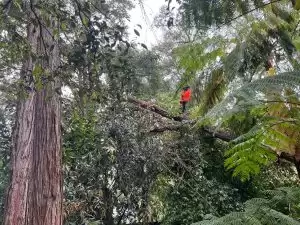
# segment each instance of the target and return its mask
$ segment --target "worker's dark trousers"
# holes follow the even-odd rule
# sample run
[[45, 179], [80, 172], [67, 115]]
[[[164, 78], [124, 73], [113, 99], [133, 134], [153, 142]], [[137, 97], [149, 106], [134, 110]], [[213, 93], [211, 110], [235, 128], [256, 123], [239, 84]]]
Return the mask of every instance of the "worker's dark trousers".
[[181, 102], [182, 106], [182, 112], [183, 114], [186, 110], [187, 106], [187, 102], [183, 102], [185, 101]]

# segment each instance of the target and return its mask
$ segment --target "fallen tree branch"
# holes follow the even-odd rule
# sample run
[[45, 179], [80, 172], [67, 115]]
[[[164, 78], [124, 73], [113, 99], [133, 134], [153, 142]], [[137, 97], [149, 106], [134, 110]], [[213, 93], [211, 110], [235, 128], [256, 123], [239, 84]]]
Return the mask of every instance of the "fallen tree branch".
[[134, 97], [128, 97], [127, 100], [129, 102], [139, 106], [140, 107], [149, 110], [158, 114], [162, 116], [163, 117], [176, 121], [180, 121], [179, 122], [183, 120], [183, 117], [181, 116], [174, 116], [170, 114], [170, 113], [156, 105], [150, 102], [145, 101], [133, 98]]
[[[129, 97], [128, 96], [127, 101], [136, 105], [144, 109], [146, 109], [162, 116], [163, 117], [179, 122], [183, 122], [183, 117], [181, 116], [174, 116], [169, 113], [169, 112], [154, 104], [150, 102], [145, 101], [133, 98], [134, 97]], [[224, 132], [220, 131], [216, 132], [214, 128], [208, 127], [202, 127], [201, 130], [206, 133], [210, 136], [228, 142], [236, 138], [234, 136], [228, 132]], [[150, 130], [151, 133], [162, 133], [168, 131], [179, 131], [183, 126], [188, 125], [192, 126], [196, 124], [196, 121], [192, 120], [190, 121], [186, 121], [183, 123], [154, 128], [154, 129]]]
[[[203, 127], [199, 129], [203, 132], [204, 132], [210, 136], [208, 137], [217, 138], [225, 142], [229, 142], [235, 139], [236, 137], [233, 135], [227, 132], [218, 131], [218, 132], [215, 131], [211, 128], [207, 127]], [[172, 125], [160, 127], [157, 127], [151, 130], [150, 129], [150, 133], [162, 133], [168, 131], [180, 131], [184, 125], [192, 125], [195, 123], [185, 123], [187, 124], [176, 125]]]
[[229, 142], [235, 139], [236, 137], [236, 136], [228, 132], [222, 131], [220, 131], [216, 132], [215, 129], [208, 127], [203, 127], [202, 130], [207, 133], [211, 135], [213, 137], [217, 138], [226, 142]]
[[153, 128], [155, 129], [150, 130], [150, 133], [162, 133], [168, 131], [178, 131], [184, 126], [182, 125], [171, 125], [169, 126], [159, 127]]
[[[145, 101], [133, 98], [134, 97], [129, 97], [128, 96], [127, 101], [140, 107], [141, 108], [145, 109], [160, 115], [163, 117], [167, 118], [174, 121], [180, 122], [184, 121], [182, 116], [174, 116], [169, 113], [169, 112], [150, 102]], [[217, 138], [226, 142], [229, 142], [237, 138], [236, 135], [234, 135], [228, 132], [222, 131], [216, 131], [213, 127], [209, 127], [205, 126], [200, 128], [202, 132], [204, 132], [210, 136], [210, 137]], [[177, 123], [177, 124], [160, 127], [157, 127], [151, 130], [150, 129], [150, 133], [162, 133], [168, 131], [180, 131], [184, 126], [189, 125], [187, 126], [192, 126], [196, 124], [196, 121], [190, 120], [192, 121], [188, 121], [181, 123]], [[279, 152], [281, 153], [277, 153], [277, 155], [279, 159], [283, 159], [292, 163], [295, 164], [299, 173], [299, 179], [300, 177], [300, 161], [296, 159], [296, 157], [295, 156], [285, 152]]]

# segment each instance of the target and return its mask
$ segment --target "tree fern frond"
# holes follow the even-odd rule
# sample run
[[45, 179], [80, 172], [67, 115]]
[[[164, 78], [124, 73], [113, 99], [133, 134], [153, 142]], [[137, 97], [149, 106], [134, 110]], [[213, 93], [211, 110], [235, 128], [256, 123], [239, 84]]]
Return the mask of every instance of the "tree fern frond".
[[260, 220], [261, 220], [263, 224], [281, 225], [300, 225], [300, 223], [294, 219], [282, 213], [272, 209], [259, 209], [261, 210], [261, 214], [264, 213]]
[[[233, 169], [233, 176], [239, 176], [242, 181], [249, 180], [252, 175], [257, 175], [260, 171], [262, 166], [265, 166], [276, 159], [276, 153], [268, 150], [264, 147], [259, 144], [255, 139], [251, 139], [251, 141], [240, 143], [237, 147], [235, 146], [226, 153], [227, 157], [225, 161], [225, 167], [228, 169]], [[253, 145], [249, 145], [250, 142]]]
[[[191, 83], [197, 78], [197, 72], [202, 70], [206, 67], [212, 63], [216, 61], [217, 57], [222, 57], [224, 54], [223, 48], [223, 44], [224, 40], [219, 37], [215, 37], [213, 38], [209, 38], [205, 39], [200, 43], [187, 44], [179, 47], [173, 50], [173, 54], [178, 65], [179, 69], [184, 70], [184, 72], [181, 78], [181, 81], [178, 86], [181, 87]], [[214, 46], [213, 48], [210, 46]], [[214, 44], [219, 43], [216, 45]]]
[[300, 72], [289, 72], [270, 77], [268, 77], [254, 81], [244, 86], [226, 97], [221, 103], [217, 105], [208, 112], [205, 119], [209, 118], [216, 119], [221, 117], [225, 118], [239, 111], [243, 111], [251, 106], [255, 106], [265, 104], [261, 99], [264, 99], [266, 94], [274, 93], [272, 95], [279, 94], [284, 90], [287, 89], [295, 90], [295, 93], [299, 93], [300, 85]]
[[[284, 133], [284, 130], [280, 129], [269, 128], [266, 132], [265, 131], [264, 137], [262, 140], [263, 144], [270, 146], [271, 146], [272, 149], [275, 149], [279, 147], [280, 149], [284, 149], [285, 151], [289, 151], [290, 147], [291, 146], [297, 143], [297, 139], [296, 141], [292, 136], [291, 138], [288, 134]], [[278, 148], [277, 150], [279, 150]]]
[[285, 151], [290, 153], [293, 151], [293, 147], [297, 142], [293, 138], [289, 137], [289, 134], [284, 132], [278, 128], [274, 129], [274, 123], [267, 121], [267, 122], [256, 126], [247, 133], [236, 139], [237, 140], [232, 141], [233, 147], [226, 151], [224, 155], [228, 158], [225, 161], [225, 167], [228, 169], [233, 169], [233, 176], [239, 176], [242, 180], [246, 180], [250, 178], [250, 176], [255, 175], [259, 173], [262, 166], [266, 166], [277, 158], [276, 153], [278, 151]]
[[[276, 159], [276, 152], [286, 152], [293, 154], [295, 147], [298, 143], [299, 136], [299, 132], [295, 132], [296, 136], [290, 136], [294, 134], [294, 133], [289, 132], [290, 130], [295, 129], [296, 125], [292, 124], [286, 128], [281, 127], [280, 125], [285, 123], [289, 124], [290, 120], [275, 121], [273, 120], [266, 120], [265, 122], [255, 126], [247, 133], [239, 137], [235, 140], [231, 142], [233, 146], [224, 153], [227, 158], [225, 161], [225, 168], [233, 170], [233, 176], [239, 176], [242, 180], [246, 180], [250, 178], [250, 176], [258, 174], [260, 171], [261, 167], [265, 166]], [[289, 129], [287, 131], [284, 129]]]
[[202, 114], [205, 113], [219, 102], [222, 98], [227, 86], [225, 81], [224, 83], [224, 73], [222, 68], [220, 68], [212, 71], [209, 80], [205, 86], [205, 88], [201, 97]]
[[244, 203], [245, 207], [245, 211], [250, 212], [256, 212], [254, 211], [258, 209], [257, 208], [264, 206], [269, 205], [270, 201], [269, 199], [261, 198], [253, 198], [249, 200]]
[[282, 188], [277, 188], [279, 189], [265, 191], [264, 194], [269, 196], [271, 205], [274, 205], [278, 203], [278, 198], [285, 202], [285, 203], [287, 202], [291, 204], [298, 204], [299, 202], [300, 196], [300, 192], [298, 187], [280, 187]]
[[260, 133], [261, 129], [261, 124], [258, 124], [253, 127], [246, 133], [242, 135], [241, 135], [235, 139], [231, 141], [231, 144], [235, 145], [239, 143], [241, 143], [248, 140], [254, 139], [255, 142], [255, 138], [257, 135], [259, 131]]
[[[292, 208], [299, 203], [299, 198], [290, 199], [282, 198], [283, 192], [286, 197], [287, 193], [293, 193], [293, 197], [298, 197], [300, 193], [300, 187], [294, 188], [287, 187], [283, 189], [286, 191], [286, 193], [282, 191], [279, 189], [268, 191], [266, 198], [255, 198], [248, 200], [245, 204], [245, 210], [242, 212], [234, 212], [224, 216], [220, 218], [216, 218], [209, 220], [205, 220], [192, 225], [222, 225], [226, 224], [245, 225], [300, 225], [300, 222], [295, 219], [287, 214], [285, 214], [285, 205], [288, 204], [290, 208]], [[277, 199], [276, 205], [274, 205], [273, 199]]]

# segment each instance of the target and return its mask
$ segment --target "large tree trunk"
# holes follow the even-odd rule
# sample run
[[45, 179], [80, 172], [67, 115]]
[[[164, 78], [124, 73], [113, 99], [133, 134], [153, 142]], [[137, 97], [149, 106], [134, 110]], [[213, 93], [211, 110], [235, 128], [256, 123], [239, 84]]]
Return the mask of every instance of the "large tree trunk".
[[59, 54], [57, 42], [52, 34], [57, 24], [53, 19], [49, 17], [51, 27], [45, 28], [46, 26], [40, 17], [38, 10], [32, 6], [28, 10], [28, 15], [30, 23], [27, 28], [27, 37], [28, 41], [31, 46], [31, 54], [25, 60], [21, 74], [21, 85], [18, 105], [16, 123], [13, 138], [13, 142], [11, 162], [12, 175], [6, 202], [4, 224], [7, 225], [62, 225], [62, 189], [61, 132], [60, 127], [61, 117], [60, 96], [54, 91], [60, 88], [58, 79], [54, 77], [59, 66]]

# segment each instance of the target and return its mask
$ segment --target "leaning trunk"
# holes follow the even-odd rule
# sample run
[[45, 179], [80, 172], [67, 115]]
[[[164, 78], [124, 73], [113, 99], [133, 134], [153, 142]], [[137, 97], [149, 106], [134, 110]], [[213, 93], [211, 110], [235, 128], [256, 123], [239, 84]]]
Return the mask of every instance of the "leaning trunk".
[[13, 138], [13, 142], [11, 162], [11, 182], [9, 188], [6, 202], [4, 224], [8, 225], [62, 225], [62, 181], [61, 148], [61, 133], [60, 126], [61, 116], [59, 95], [55, 92], [60, 88], [58, 80], [53, 74], [56, 74], [59, 66], [59, 55], [57, 41], [53, 34], [57, 23], [50, 17], [48, 17], [50, 27], [46, 27], [38, 11], [32, 7], [28, 11], [28, 15], [30, 23], [27, 27], [27, 38], [31, 48], [31, 53], [25, 60], [23, 64], [23, 69], [21, 73], [21, 84], [17, 110], [17, 115]]

